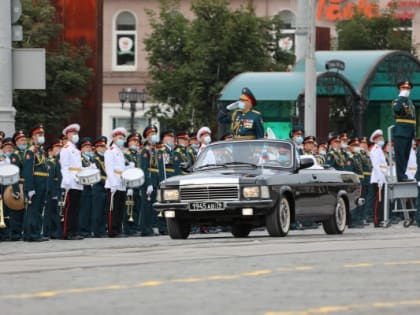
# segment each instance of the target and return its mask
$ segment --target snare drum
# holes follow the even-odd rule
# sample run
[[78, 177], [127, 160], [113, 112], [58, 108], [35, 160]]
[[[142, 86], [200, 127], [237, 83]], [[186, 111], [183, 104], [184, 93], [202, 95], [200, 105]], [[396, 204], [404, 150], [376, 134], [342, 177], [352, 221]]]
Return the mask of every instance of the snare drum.
[[100, 169], [88, 168], [82, 170], [78, 173], [76, 175], [77, 182], [82, 185], [92, 185], [97, 183], [101, 181], [100, 173]]
[[15, 165], [11, 164], [0, 165], [0, 184], [3, 185], [11, 185], [17, 183], [19, 180], [19, 167]]
[[122, 184], [127, 188], [137, 188], [144, 184], [144, 173], [142, 169], [136, 168], [129, 168], [124, 171], [121, 175], [122, 180]]

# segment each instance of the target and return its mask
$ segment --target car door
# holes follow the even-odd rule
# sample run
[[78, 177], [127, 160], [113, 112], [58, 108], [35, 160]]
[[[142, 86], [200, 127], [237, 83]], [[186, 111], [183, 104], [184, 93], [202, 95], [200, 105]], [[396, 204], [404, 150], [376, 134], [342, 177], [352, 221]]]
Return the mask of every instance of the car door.
[[300, 170], [296, 173], [297, 179], [297, 184], [295, 188], [295, 193], [296, 215], [301, 216], [306, 216], [311, 214], [318, 213], [320, 206], [320, 198], [319, 180], [316, 170], [304, 169]]

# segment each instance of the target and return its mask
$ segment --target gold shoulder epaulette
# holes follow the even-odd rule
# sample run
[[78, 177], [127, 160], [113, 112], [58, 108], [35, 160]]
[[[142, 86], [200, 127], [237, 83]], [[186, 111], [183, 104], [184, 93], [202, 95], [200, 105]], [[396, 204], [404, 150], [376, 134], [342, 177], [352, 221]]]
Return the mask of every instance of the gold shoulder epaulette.
[[260, 112], [253, 109], [252, 108], [252, 112], [253, 112], [260, 115], [261, 113]]

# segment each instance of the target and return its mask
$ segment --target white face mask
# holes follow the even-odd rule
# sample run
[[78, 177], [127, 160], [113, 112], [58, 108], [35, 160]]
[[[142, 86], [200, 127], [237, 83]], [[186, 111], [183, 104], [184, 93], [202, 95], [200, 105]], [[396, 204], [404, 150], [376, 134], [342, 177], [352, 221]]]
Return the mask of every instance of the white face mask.
[[354, 147], [353, 150], [353, 152], [358, 153], [362, 152], [361, 151], [361, 147]]
[[406, 89], [402, 89], [404, 90], [401, 90], [399, 96], [405, 97], [409, 97], [410, 93], [410, 90]]
[[207, 144], [211, 143], [211, 137], [209, 135], [205, 135], [207, 136], [204, 136], [203, 140], [205, 144]]

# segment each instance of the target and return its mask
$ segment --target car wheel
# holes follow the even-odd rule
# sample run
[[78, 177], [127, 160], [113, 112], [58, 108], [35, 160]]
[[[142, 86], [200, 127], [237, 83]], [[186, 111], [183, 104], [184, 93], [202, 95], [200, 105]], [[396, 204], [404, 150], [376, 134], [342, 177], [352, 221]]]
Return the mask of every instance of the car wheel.
[[266, 216], [266, 224], [267, 230], [270, 236], [280, 236], [282, 237], [287, 235], [290, 229], [291, 215], [291, 209], [289, 201], [285, 196], [282, 196], [275, 208], [271, 213]]
[[335, 206], [334, 214], [328, 219], [322, 222], [323, 224], [324, 231], [328, 234], [342, 234], [344, 231], [346, 227], [347, 221], [347, 207], [345, 201], [342, 197], [339, 197]]
[[168, 231], [169, 236], [173, 239], [185, 239], [189, 236], [191, 227], [190, 224], [181, 221], [181, 220], [174, 218], [168, 218], [166, 219]]
[[245, 224], [234, 224], [233, 226], [232, 224], [231, 232], [234, 237], [247, 237], [249, 234], [252, 228], [251, 225]]

